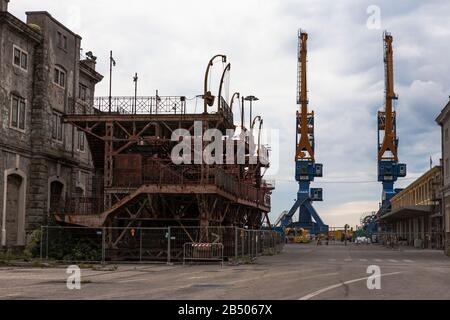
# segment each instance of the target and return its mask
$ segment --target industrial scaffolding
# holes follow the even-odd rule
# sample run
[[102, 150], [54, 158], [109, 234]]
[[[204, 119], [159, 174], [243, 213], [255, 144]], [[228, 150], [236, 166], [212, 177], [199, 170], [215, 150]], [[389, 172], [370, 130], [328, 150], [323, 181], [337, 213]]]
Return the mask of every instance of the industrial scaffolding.
[[[208, 83], [210, 69], [215, 59], [222, 58], [222, 63], [227, 59], [219, 54], [210, 61], [205, 76], [205, 90], [202, 96], [205, 106], [201, 113], [193, 111], [188, 107], [188, 98], [181, 96], [119, 97], [103, 97], [95, 98], [92, 106], [76, 103], [71, 111], [64, 118], [64, 122], [70, 124], [85, 133], [94, 167], [92, 191], [90, 195], [67, 200], [53, 212], [59, 224], [95, 228], [123, 228], [121, 232], [110, 232], [108, 242], [111, 246], [129, 233], [130, 228], [179, 226], [188, 232], [188, 227], [207, 228], [229, 226], [248, 229], [259, 229], [264, 225], [270, 227], [269, 215], [271, 204], [270, 200], [274, 184], [262, 178], [269, 165], [258, 156], [256, 162], [251, 161], [253, 133], [246, 136], [241, 134], [238, 138], [227, 136], [227, 131], [241, 127], [240, 132], [251, 131], [244, 127], [243, 106], [241, 102], [241, 125], [235, 125], [233, 114], [233, 99], [240, 94], [234, 94], [230, 102], [223, 96], [224, 80], [230, 69], [229, 64], [224, 68], [217, 97], [212, 95]], [[218, 129], [225, 137], [223, 143], [229, 145], [231, 139], [235, 149], [242, 142], [245, 147], [245, 163], [238, 164], [236, 157], [233, 164], [207, 164], [203, 163], [173, 164], [170, 153], [178, 141], [172, 140], [174, 130], [183, 129], [195, 137], [195, 124], [202, 122], [202, 134], [209, 129]], [[258, 140], [257, 153], [268, 158], [268, 149]], [[209, 232], [203, 232], [195, 241], [211, 241]]]

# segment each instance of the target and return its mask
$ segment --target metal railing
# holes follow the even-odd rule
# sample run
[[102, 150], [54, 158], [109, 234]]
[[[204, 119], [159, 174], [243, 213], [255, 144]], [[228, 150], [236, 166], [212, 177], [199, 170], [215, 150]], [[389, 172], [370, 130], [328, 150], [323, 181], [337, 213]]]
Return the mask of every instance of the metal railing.
[[93, 107], [88, 104], [76, 102], [75, 109], [68, 113], [77, 114], [89, 114], [106, 113], [126, 115], [136, 115], [143, 114], [147, 115], [160, 114], [186, 114], [186, 98], [183, 96], [141, 96], [137, 97], [126, 96], [113, 97], [95, 97], [93, 100]]
[[125, 169], [114, 169], [114, 180], [113, 187], [136, 188], [146, 184], [163, 186], [164, 185], [189, 185], [208, 184], [217, 186], [218, 188], [242, 199], [270, 207], [270, 195], [267, 188], [259, 188], [244, 182], [239, 182], [231, 175], [219, 168], [212, 168], [202, 176], [201, 171], [197, 168], [174, 165], [166, 165], [158, 163], [154, 163], [145, 165], [141, 168]]
[[435, 249], [440, 250], [444, 248], [444, 241], [445, 237], [443, 232], [381, 232], [376, 235], [378, 243], [384, 246], [391, 248], [409, 247], [413, 247], [421, 249]]
[[[87, 263], [108, 263], [123, 262], [146, 263], [181, 263], [185, 260], [196, 261], [217, 261], [220, 252], [221, 260], [236, 263], [241, 261], [252, 260], [263, 255], [274, 255], [280, 253], [284, 246], [284, 241], [281, 235], [277, 232], [269, 230], [250, 230], [233, 227], [182, 227], [148, 228], [135, 227], [123, 228], [95, 228], [52, 226], [41, 226], [40, 255], [41, 259], [62, 262]], [[196, 250], [191, 252], [187, 251], [186, 244], [201, 244], [212, 243], [221, 244], [221, 251]]]
[[94, 100], [94, 108], [102, 112], [112, 112], [120, 114], [186, 114], [186, 98], [182, 96], [174, 97], [176, 96], [167, 96], [163, 97], [155, 96], [153, 97], [111, 97], [111, 105], [108, 97], [96, 97]]

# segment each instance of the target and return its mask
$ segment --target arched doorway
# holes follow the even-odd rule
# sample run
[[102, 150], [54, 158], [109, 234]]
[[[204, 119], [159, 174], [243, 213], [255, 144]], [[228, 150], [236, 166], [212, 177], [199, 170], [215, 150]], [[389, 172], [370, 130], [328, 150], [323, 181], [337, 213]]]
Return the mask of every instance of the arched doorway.
[[9, 169], [4, 171], [4, 188], [3, 199], [1, 240], [1, 245], [6, 247], [21, 246], [25, 244], [25, 213], [26, 191], [26, 176], [22, 171], [15, 169]]
[[64, 185], [62, 182], [58, 181], [53, 181], [50, 183], [49, 206], [49, 212], [52, 214], [60, 212], [63, 210], [64, 206]]

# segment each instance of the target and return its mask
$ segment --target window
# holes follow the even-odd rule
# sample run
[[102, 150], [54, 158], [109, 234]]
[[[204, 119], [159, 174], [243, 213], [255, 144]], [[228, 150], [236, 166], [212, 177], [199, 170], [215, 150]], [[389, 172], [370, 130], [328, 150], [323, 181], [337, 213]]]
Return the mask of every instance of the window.
[[26, 111], [25, 106], [26, 108], [25, 100], [21, 98], [14, 96], [13, 95], [11, 104], [10, 121], [10, 127], [21, 130], [25, 130], [25, 123]]
[[85, 102], [88, 100], [88, 89], [85, 85], [81, 84], [79, 86], [79, 99]]
[[28, 53], [16, 46], [13, 46], [13, 64], [18, 67], [25, 71], [29, 70], [28, 69]]
[[57, 113], [54, 113], [52, 119], [52, 138], [57, 141], [62, 142], [63, 140], [63, 130], [64, 128], [62, 120], [62, 115]]
[[62, 49], [67, 49], [67, 37], [60, 32], [58, 32], [58, 36], [57, 41], [58, 47]]
[[54, 72], [54, 83], [58, 85], [63, 88], [65, 88], [66, 78], [66, 73], [61, 69], [57, 67], [55, 67]]
[[78, 143], [77, 150], [81, 152], [84, 152], [85, 150], [85, 136], [83, 131], [79, 130], [78, 131]]
[[447, 127], [445, 130], [445, 141], [448, 142], [449, 138], [449, 130]]

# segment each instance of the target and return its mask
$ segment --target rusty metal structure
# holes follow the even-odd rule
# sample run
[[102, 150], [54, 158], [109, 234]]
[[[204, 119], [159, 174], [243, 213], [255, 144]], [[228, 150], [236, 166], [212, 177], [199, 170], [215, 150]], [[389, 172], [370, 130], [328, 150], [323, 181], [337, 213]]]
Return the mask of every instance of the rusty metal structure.
[[[93, 228], [100, 227], [106, 228], [160, 227], [174, 226], [183, 227], [210, 227], [231, 226], [258, 230], [265, 221], [270, 226], [268, 215], [271, 205], [270, 198], [275, 185], [263, 180], [263, 172], [270, 165], [259, 160], [254, 163], [250, 161], [252, 149], [252, 138], [227, 136], [227, 130], [235, 130], [238, 126], [234, 124], [232, 105], [224, 96], [224, 78], [231, 68], [230, 63], [224, 67], [217, 96], [213, 95], [209, 86], [210, 69], [216, 61], [226, 64], [226, 56], [218, 55], [209, 61], [205, 76], [204, 94], [200, 97], [204, 100], [204, 112], [191, 111], [188, 98], [181, 96], [122, 97], [96, 97], [93, 108], [77, 105], [72, 112], [64, 117], [64, 122], [72, 125], [85, 133], [95, 169], [91, 197], [67, 199], [63, 207], [54, 214], [59, 223]], [[245, 163], [237, 164], [237, 151], [233, 164], [207, 164], [201, 160], [185, 164], [174, 164], [171, 157], [172, 150], [180, 141], [173, 141], [173, 133], [182, 128], [193, 137], [191, 144], [200, 143], [203, 151], [206, 144], [203, 135], [208, 129], [218, 129], [224, 136], [223, 143], [235, 147], [242, 142], [245, 147]], [[258, 142], [257, 153], [268, 157], [268, 149]], [[200, 121], [201, 127], [200, 137], [195, 125]], [[209, 233], [205, 233], [201, 241], [206, 241]], [[199, 160], [194, 147], [193, 158]], [[115, 233], [116, 240], [124, 235]], [[241, 132], [249, 131], [242, 126]]]

